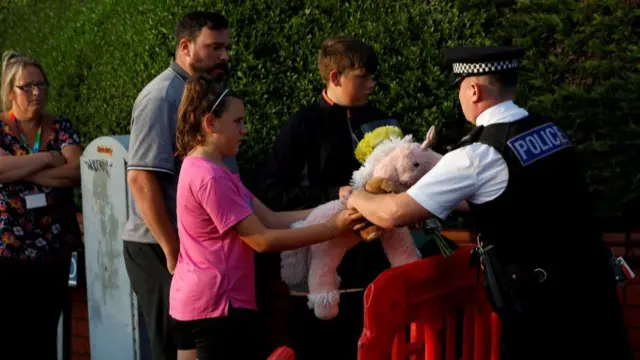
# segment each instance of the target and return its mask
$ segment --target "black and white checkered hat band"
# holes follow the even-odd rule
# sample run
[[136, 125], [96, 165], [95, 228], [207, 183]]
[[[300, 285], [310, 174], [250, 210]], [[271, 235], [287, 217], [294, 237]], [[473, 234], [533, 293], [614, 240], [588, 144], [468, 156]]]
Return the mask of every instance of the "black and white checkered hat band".
[[453, 63], [453, 72], [456, 74], [481, 74], [494, 72], [504, 70], [511, 69], [519, 67], [519, 60], [502, 60], [502, 61], [479, 63]]

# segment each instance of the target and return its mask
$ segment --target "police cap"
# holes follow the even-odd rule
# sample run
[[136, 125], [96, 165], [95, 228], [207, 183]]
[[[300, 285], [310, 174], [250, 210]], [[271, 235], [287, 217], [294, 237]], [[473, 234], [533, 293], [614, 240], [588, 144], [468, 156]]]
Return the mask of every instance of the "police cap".
[[457, 87], [464, 77], [491, 74], [518, 69], [520, 65], [520, 60], [524, 55], [524, 49], [519, 47], [495, 46], [481, 46], [479, 47], [463, 47], [449, 48], [444, 50], [444, 56], [447, 64], [451, 64], [453, 68], [453, 72], [457, 77], [450, 87]]

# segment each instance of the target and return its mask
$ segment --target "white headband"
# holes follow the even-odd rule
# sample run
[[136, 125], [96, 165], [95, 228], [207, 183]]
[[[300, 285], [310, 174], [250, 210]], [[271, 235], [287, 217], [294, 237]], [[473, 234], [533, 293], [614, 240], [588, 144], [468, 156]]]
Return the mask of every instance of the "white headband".
[[229, 90], [228, 87], [220, 96], [218, 99], [214, 104], [209, 112], [213, 114], [213, 111], [223, 98], [225, 95]]

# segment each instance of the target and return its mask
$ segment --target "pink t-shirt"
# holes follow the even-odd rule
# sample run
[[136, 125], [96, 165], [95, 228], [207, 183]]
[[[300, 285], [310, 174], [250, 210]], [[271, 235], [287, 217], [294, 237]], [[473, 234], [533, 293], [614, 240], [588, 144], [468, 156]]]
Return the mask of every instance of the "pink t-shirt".
[[254, 262], [254, 251], [237, 234], [233, 226], [252, 214], [252, 196], [242, 183], [238, 175], [201, 157], [189, 156], [183, 162], [180, 172], [177, 191], [177, 223], [180, 242], [180, 251], [170, 290], [170, 315], [177, 320], [184, 321], [226, 316], [230, 301], [234, 308], [256, 309]]

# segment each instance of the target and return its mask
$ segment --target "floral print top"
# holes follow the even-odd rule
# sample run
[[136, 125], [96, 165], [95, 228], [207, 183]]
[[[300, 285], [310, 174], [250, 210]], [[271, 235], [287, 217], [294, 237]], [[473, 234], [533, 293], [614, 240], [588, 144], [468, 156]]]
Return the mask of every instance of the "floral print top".
[[[56, 250], [67, 249], [75, 240], [73, 234], [64, 230], [70, 227], [66, 223], [72, 215], [74, 219], [76, 214], [61, 214], [60, 207], [55, 204], [69, 203], [73, 201], [72, 189], [49, 188], [30, 182], [20, 180], [0, 185], [0, 258], [11, 258], [21, 260], [43, 261], [52, 260]], [[57, 117], [53, 122], [46, 146], [46, 151], [61, 151], [66, 145], [80, 144], [79, 136], [68, 119]], [[29, 154], [29, 150], [18, 137], [13, 135], [8, 124], [0, 120], [0, 147], [13, 156]], [[25, 196], [44, 192], [47, 200], [47, 206], [31, 209], [27, 209]]]

